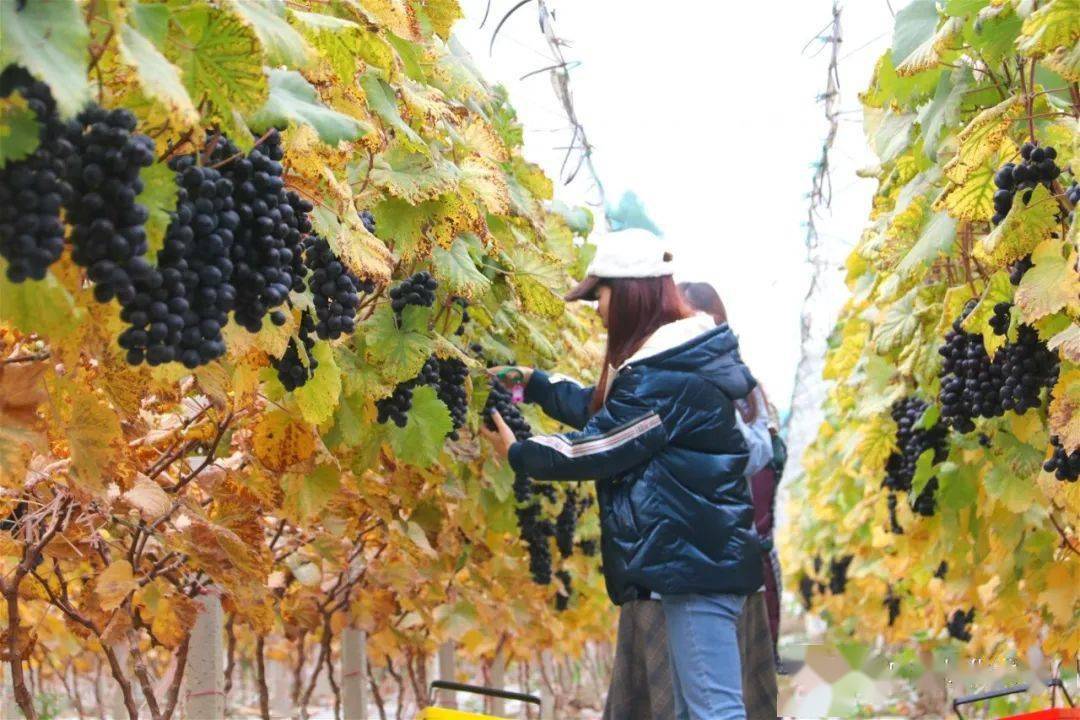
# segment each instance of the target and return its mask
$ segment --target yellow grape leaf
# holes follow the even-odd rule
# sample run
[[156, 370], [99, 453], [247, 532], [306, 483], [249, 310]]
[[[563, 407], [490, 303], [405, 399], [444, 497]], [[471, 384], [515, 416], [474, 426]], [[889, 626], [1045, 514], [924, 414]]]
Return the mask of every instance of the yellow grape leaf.
[[1063, 77], [1066, 81], [1074, 83], [1080, 82], [1080, 43], [1076, 43], [1071, 46], [1061, 47], [1043, 58], [1042, 63], [1049, 68]]
[[995, 305], [1001, 302], [1007, 302], [1012, 298], [1013, 290], [1007, 272], [998, 272], [991, 277], [978, 303], [967, 316], [962, 323], [963, 329], [970, 333], [977, 333], [983, 336], [984, 345], [991, 358], [1005, 342], [1006, 338], [995, 333], [989, 324], [989, 320], [993, 317]]
[[459, 164], [462, 174], [462, 186], [469, 189], [479, 197], [489, 213], [499, 215], [508, 214], [510, 205], [509, 191], [504, 174], [501, 168], [492, 161], [477, 157], [469, 157]]
[[132, 488], [124, 493], [123, 497], [127, 502], [138, 510], [144, 520], [150, 521], [166, 513], [171, 506], [172, 502], [169, 496], [155, 481], [140, 473], [137, 476]]
[[1020, 36], [1015, 43], [1021, 53], [1032, 56], [1037, 56], [1049, 53], [1059, 47], [1071, 47], [1080, 40], [1080, 0], [1051, 0], [1025, 19]]
[[843, 324], [842, 337], [839, 345], [829, 350], [823, 372], [823, 378], [831, 380], [839, 380], [847, 377], [855, 367], [862, 356], [870, 338], [871, 325], [856, 318], [850, 318]]
[[252, 440], [254, 453], [261, 463], [269, 469], [280, 472], [311, 457], [314, 453], [316, 446], [312, 428], [305, 424], [293, 421], [288, 414], [282, 411], [271, 411], [263, 414], [254, 428]]
[[449, 39], [452, 26], [459, 19], [464, 16], [458, 0], [426, 0], [423, 6], [423, 11], [430, 20], [435, 34], [445, 40]]
[[900, 77], [912, 76], [936, 66], [941, 60], [941, 54], [949, 48], [951, 41], [962, 33], [965, 23], [965, 17], [954, 17], [949, 19], [929, 38], [916, 48], [913, 52], [906, 56], [900, 64], [896, 66], [896, 74]]
[[1073, 322], [1069, 327], [1053, 336], [1047, 343], [1048, 348], [1052, 350], [1059, 350], [1062, 357], [1075, 364], [1080, 365], [1080, 324]]
[[293, 391], [294, 398], [305, 421], [318, 426], [332, 416], [338, 404], [342, 383], [341, 372], [335, 361], [334, 352], [327, 342], [316, 342], [311, 354], [318, 364], [312, 377], [302, 386]]
[[459, 131], [459, 137], [465, 146], [482, 157], [497, 163], [506, 162], [509, 158], [509, 152], [501, 138], [491, 125], [480, 117], [474, 117]]
[[414, 121], [426, 123], [429, 128], [440, 122], [451, 122], [456, 116], [455, 108], [450, 105], [442, 92], [435, 88], [419, 84], [405, 78], [399, 86], [401, 98]]
[[381, 240], [366, 229], [356, 212], [347, 212], [344, 218], [335, 217], [319, 208], [313, 215], [313, 222], [327, 240], [331, 248], [344, 265], [354, 272], [359, 278], [371, 280], [380, 285], [389, 282], [394, 264], [394, 259], [389, 249]]
[[1032, 253], [1033, 267], [1024, 274], [1015, 295], [1015, 301], [1022, 313], [1024, 320], [1031, 323], [1068, 305], [1076, 305], [1080, 296], [1080, 274], [1076, 273], [1076, 258], [1071, 253], [1063, 257], [1062, 250], [1069, 251], [1059, 241], [1051, 239], [1041, 243]]
[[553, 196], [553, 183], [540, 166], [526, 161], [519, 157], [514, 157], [511, 164], [514, 176], [521, 185], [539, 200], [550, 200]]
[[858, 432], [858, 442], [851, 446], [844, 459], [845, 466], [852, 472], [857, 470], [865, 476], [877, 476], [882, 471], [889, 456], [896, 448], [896, 425], [890, 418], [878, 416], [862, 424]]
[[987, 163], [972, 171], [965, 174], [965, 179], [961, 182], [951, 182], [936, 200], [933, 207], [934, 211], [944, 211], [958, 220], [977, 221], [988, 221], [994, 213], [993, 198], [996, 188], [994, 184], [994, 168]]
[[370, 173], [371, 183], [392, 195], [405, 200], [414, 205], [426, 200], [431, 199], [455, 189], [460, 173], [454, 165], [438, 157], [428, 157], [420, 153], [412, 153], [399, 143], [376, 157]]
[[1024, 105], [1019, 97], [1010, 97], [996, 106], [986, 109], [973, 118], [970, 122], [957, 136], [959, 146], [956, 156], [944, 167], [944, 173], [953, 183], [964, 185], [971, 174], [983, 169], [987, 160], [996, 153], [1010, 129], [1013, 122], [1023, 114]]
[[1039, 594], [1039, 601], [1047, 606], [1052, 614], [1058, 619], [1069, 623], [1080, 609], [1080, 593], [1077, 586], [1080, 575], [1080, 567], [1071, 557], [1067, 556], [1056, 562], [1045, 572], [1046, 589]]
[[116, 458], [118, 448], [124, 443], [118, 415], [96, 396], [93, 392], [76, 381], [64, 381], [62, 385], [65, 398], [64, 427], [69, 447], [72, 470], [84, 488], [95, 494], [102, 492], [105, 488], [104, 473]]
[[324, 464], [318, 466], [308, 473], [289, 473], [282, 477], [281, 484], [285, 499], [285, 509], [302, 522], [318, 516], [324, 509], [340, 488], [341, 470], [332, 464]]
[[418, 41], [422, 39], [418, 22], [412, 5], [404, 0], [350, 0], [346, 0], [349, 4], [357, 7], [368, 17], [373, 19], [396, 35], [409, 40]]
[[118, 560], [113, 562], [95, 578], [94, 593], [97, 597], [100, 608], [107, 612], [116, 609], [126, 598], [130, 593], [137, 589], [138, 585], [133, 575], [132, 567], [127, 560]]
[[176, 593], [163, 578], [156, 578], [138, 591], [135, 596], [134, 601], [138, 606], [146, 611], [144, 617], [151, 618], [151, 630], [155, 638], [168, 648], [175, 648], [187, 637], [194, 625], [200, 609], [198, 602], [186, 596]]
[[975, 246], [975, 255], [980, 259], [985, 260], [999, 267], [1009, 264], [1031, 253], [1036, 247], [1050, 236], [1058, 226], [1056, 215], [1057, 205], [1050, 197], [1049, 191], [1041, 184], [1032, 191], [1030, 200], [1025, 204], [1021, 194], [1018, 195], [1006, 218]]
[[397, 59], [394, 49], [376, 33], [348, 20], [318, 13], [293, 10], [291, 15], [300, 21], [300, 30], [306, 39], [330, 65], [337, 79], [352, 79], [359, 70], [357, 59], [361, 59], [365, 63], [381, 70], [389, 77], [393, 76]]
[[60, 341], [70, 337], [77, 331], [85, 316], [85, 309], [75, 305], [71, 295], [50, 271], [43, 280], [12, 283], [7, 276], [7, 261], [0, 257], [0, 326], [14, 327], [24, 333], [35, 333], [54, 341]]
[[174, 65], [144, 36], [128, 24], [124, 24], [120, 32], [118, 43], [118, 49], [123, 60], [134, 68], [142, 91], [146, 96], [162, 104], [169, 112], [170, 117], [178, 127], [191, 127], [199, 122], [199, 115], [182, 81], [179, 68]]
[[1073, 452], [1080, 449], [1080, 369], [1073, 369], [1062, 372], [1056, 385], [1051, 392], [1052, 400], [1049, 406], [1049, 423], [1051, 434], [1057, 436], [1067, 452]]

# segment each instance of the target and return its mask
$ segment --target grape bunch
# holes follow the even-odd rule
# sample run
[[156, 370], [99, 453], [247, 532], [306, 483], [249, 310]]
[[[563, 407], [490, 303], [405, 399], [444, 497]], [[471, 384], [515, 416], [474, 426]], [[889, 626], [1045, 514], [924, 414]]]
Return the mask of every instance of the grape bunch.
[[1041, 147], [1029, 142], [1021, 146], [1022, 163], [1007, 163], [995, 174], [994, 181], [998, 189], [993, 197], [995, 213], [992, 219], [994, 225], [999, 224], [1009, 212], [1013, 204], [1016, 193], [1023, 191], [1023, 200], [1026, 204], [1030, 199], [1032, 188], [1041, 183], [1048, 187], [1061, 175], [1061, 170], [1054, 161], [1057, 156], [1056, 150], [1052, 147]]
[[531, 427], [513, 401], [510, 391], [495, 379], [490, 382], [490, 393], [483, 411], [486, 427], [490, 430], [494, 430], [495, 426], [491, 417], [492, 411], [497, 411], [513, 432], [518, 441], [523, 441], [532, 435]]
[[464, 335], [466, 326], [470, 321], [470, 317], [468, 311], [469, 303], [467, 299], [459, 296], [455, 296], [452, 301], [460, 306], [462, 314], [461, 320], [459, 325], [455, 332], [456, 335], [460, 336]]
[[954, 611], [947, 621], [946, 627], [950, 637], [965, 642], [969, 642], [972, 637], [970, 629], [974, 616], [974, 607], [967, 611], [959, 610]]
[[[229, 252], [238, 217], [232, 209], [232, 184], [214, 169], [197, 165], [195, 155], [183, 155], [171, 159], [169, 165], [177, 174], [177, 205], [167, 229], [156, 267], [134, 275], [135, 295], [130, 302], [121, 297], [121, 318], [131, 326], [121, 333], [118, 344], [127, 351], [127, 361], [136, 366], [144, 360], [151, 366], [178, 360], [190, 369], [209, 362], [226, 353], [221, 333], [237, 295], [231, 281], [233, 268]], [[101, 266], [99, 262], [89, 270], [92, 279]]]
[[803, 574], [799, 580], [799, 592], [803, 605], [806, 610], [810, 610], [813, 604], [813, 599], [816, 587], [816, 583], [809, 575]]
[[360, 303], [359, 296], [360, 292], [371, 293], [374, 289], [374, 282], [360, 280], [336, 258], [327, 240], [317, 235], [309, 235], [305, 242], [304, 262], [311, 272], [308, 278], [308, 286], [312, 294], [317, 316], [316, 332], [321, 339], [336, 339], [355, 330], [355, 316]]
[[928, 408], [927, 403], [915, 397], [907, 397], [895, 402], [891, 409], [891, 415], [897, 426], [896, 442], [897, 448], [886, 461], [886, 475], [883, 485], [891, 491], [910, 491], [918, 459], [926, 450], [933, 450], [933, 461], [936, 465], [947, 457], [946, 428], [938, 422], [928, 429], [919, 429], [915, 426]]
[[981, 335], [966, 332], [961, 325], [964, 317], [975, 305], [970, 302], [962, 317], [957, 319], [939, 351], [942, 357], [940, 402], [942, 420], [961, 433], [974, 431], [973, 417], [996, 417], [1002, 414], [1000, 398], [1001, 368], [994, 365], [986, 352]]
[[924, 517], [932, 517], [936, 511], [936, 493], [939, 486], [939, 482], [937, 477], [931, 477], [926, 485], [916, 497], [912, 503], [912, 510], [916, 513]]
[[948, 571], [948, 563], [944, 560], [939, 563], [939, 567], [935, 570], [934, 577], [940, 579], [945, 579]]
[[426, 307], [431, 307], [435, 300], [435, 293], [438, 283], [427, 271], [420, 271], [400, 283], [388, 292], [391, 299], [391, 306], [399, 321], [406, 306], [411, 305]]
[[829, 563], [829, 576], [828, 583], [829, 591], [835, 595], [843, 594], [846, 589], [848, 569], [853, 559], [853, 555], [844, 555], [843, 557], [831, 559]]
[[594, 557], [599, 550], [598, 542], [594, 539], [584, 539], [578, 542], [578, 546], [582, 554], [587, 557]]
[[565, 611], [568, 607], [572, 592], [572, 577], [568, 570], [562, 569], [555, 573], [555, 577], [561, 582], [563, 588], [557, 591], [555, 600], [556, 610], [559, 612]]
[[1048, 349], [1045, 343], [1039, 339], [1037, 331], [1031, 325], [1019, 325], [1016, 341], [1004, 345], [995, 356], [993, 363], [994, 367], [999, 367], [1001, 380], [1000, 399], [1002, 410], [1011, 410], [1021, 414], [1040, 406], [1042, 389], [1054, 386], [1059, 373], [1059, 361], [1056, 353]]
[[413, 378], [396, 385], [390, 396], [376, 401], [377, 417], [377, 422], [384, 424], [391, 420], [399, 427], [405, 427], [408, 420], [408, 413], [412, 406], [413, 392], [415, 388], [425, 385], [437, 385], [439, 381], [439, 362], [435, 356], [431, 355], [424, 364], [419, 374]]
[[303, 278], [307, 271], [302, 258], [303, 239], [312, 229], [308, 215], [313, 208], [311, 203], [284, 189], [282, 159], [284, 155], [279, 131], [273, 129], [246, 156], [225, 136], [217, 135], [209, 158], [232, 185], [232, 195], [239, 222], [235, 230], [230, 256], [234, 266], [234, 283], [237, 295], [233, 319], [250, 332], [258, 332], [268, 312], [272, 323], [283, 325], [287, 316], [278, 308], [287, 302], [290, 291], [301, 291], [304, 287]]
[[1009, 267], [1010, 277], [1010, 282], [1014, 287], [1019, 285], [1025, 273], [1033, 267], [1030, 253], [1015, 262]]
[[993, 314], [988, 323], [997, 335], [1002, 336], [1006, 336], [1011, 322], [1011, 303], [1007, 302], [998, 302], [993, 309]]
[[[284, 354], [280, 359], [271, 360], [277, 372], [278, 378], [287, 391], [292, 391], [302, 386], [313, 376], [319, 364], [312, 354], [315, 343], [315, 322], [307, 311], [301, 314], [301, 319], [297, 337], [291, 338]], [[302, 343], [307, 364], [301, 359], [300, 347]]]
[[895, 492], [889, 492], [887, 499], [887, 504], [889, 516], [889, 521], [890, 525], [889, 532], [893, 534], [904, 534], [903, 528], [899, 524], [897, 516], [898, 499]]
[[1043, 469], [1047, 472], [1054, 473], [1055, 478], [1060, 481], [1076, 482], [1080, 476], [1080, 449], [1067, 453], [1059, 437], [1053, 436], [1051, 440], [1052, 456], [1044, 462]]
[[437, 396], [447, 406], [450, 411], [453, 428], [448, 437], [455, 441], [459, 439], [458, 430], [466, 423], [468, 410], [468, 400], [466, 388], [466, 381], [469, 375], [468, 369], [464, 362], [457, 358], [446, 358], [438, 360], [439, 368], [439, 376], [437, 386]]
[[551, 523], [541, 518], [542, 506], [533, 494], [534, 484], [528, 476], [517, 474], [513, 483], [513, 490], [517, 504], [516, 513], [522, 539], [525, 543], [529, 556], [529, 567], [532, 578], [537, 584], [546, 585], [550, 583], [552, 575], [552, 558], [549, 538], [552, 533]]
[[364, 210], [359, 213], [359, 216], [363, 225], [368, 232], [375, 234], [376, 230], [376, 220], [373, 214], [368, 210]]
[[895, 594], [891, 584], [887, 587], [887, 591], [883, 603], [887, 610], [888, 616], [888, 626], [892, 627], [899, 616], [900, 612], [901, 599], [900, 596]]
[[94, 295], [99, 302], [106, 302], [116, 297], [123, 306], [136, 300], [136, 283], [153, 282], [153, 268], [145, 257], [148, 247], [144, 225], [149, 216], [147, 209], [135, 201], [144, 188], [139, 176], [142, 168], [152, 165], [155, 158], [153, 141], [145, 135], [135, 134], [136, 118], [131, 112], [121, 109], [106, 110], [91, 104], [66, 126], [66, 138], [75, 150], [67, 157], [66, 178], [73, 191], [65, 206], [67, 221], [71, 226], [72, 258], [75, 263], [88, 269], [88, 276], [95, 282]]
[[1073, 206], [1080, 205], [1080, 183], [1073, 182], [1066, 190], [1066, 197]]
[[38, 146], [32, 154], [22, 160], [10, 161], [0, 169], [0, 255], [8, 261], [7, 276], [11, 282], [43, 279], [48, 268], [61, 256], [64, 246], [64, 229], [60, 219], [60, 208], [71, 193], [65, 179], [65, 164], [75, 149], [63, 136], [63, 127], [57, 115], [55, 102], [47, 84], [36, 81], [21, 66], [9, 65], [0, 75], [0, 98], [6, 98], [16, 91], [21, 94], [40, 125]]
[[577, 491], [572, 487], [568, 487], [564, 495], [564, 501], [555, 523], [555, 534], [556, 544], [563, 558], [568, 558], [573, 554], [574, 544], [574, 536], [579, 515], [579, 507]]

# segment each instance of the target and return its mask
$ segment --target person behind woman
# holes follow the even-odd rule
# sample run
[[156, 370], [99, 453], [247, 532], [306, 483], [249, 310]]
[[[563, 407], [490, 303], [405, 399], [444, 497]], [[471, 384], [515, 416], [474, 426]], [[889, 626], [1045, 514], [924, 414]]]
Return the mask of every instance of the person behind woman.
[[748, 396], [756, 383], [739, 356], [737, 340], [729, 328], [689, 309], [673, 282], [668, 255], [655, 235], [630, 229], [597, 243], [598, 249], [585, 280], [567, 295], [567, 300], [594, 299], [609, 336], [599, 383], [591, 389], [524, 367], [526, 401], [538, 404], [549, 416], [580, 430], [518, 442], [500, 416], [492, 414], [497, 431], [487, 434], [496, 452], [506, 457], [515, 472], [540, 480], [597, 479], [603, 570], [609, 595], [616, 604], [659, 594], [667, 627], [677, 718], [684, 720], [745, 719], [735, 627], [746, 597], [762, 585], [760, 546], [754, 529], [752, 500], [743, 472], [748, 460], [748, 446], [737, 424], [735, 402]]
[[[749, 598], [740, 621], [739, 636], [744, 675], [744, 689], [749, 714], [756, 714], [749, 709], [769, 701], [771, 707], [762, 710], [762, 715], [775, 717], [777, 648], [779, 627], [779, 563], [773, 542], [775, 497], [786, 454], [784, 443], [779, 437], [775, 414], [760, 384], [754, 390], [748, 402], [737, 404], [741, 418], [755, 438], [748, 444], [758, 452], [753, 454], [747, 470], [755, 509], [755, 527], [769, 552], [763, 557], [765, 581], [764, 591]], [[727, 324], [728, 319], [725, 307], [717, 291], [708, 282], [680, 283], [679, 288], [690, 305], [712, 316], [717, 325]]]

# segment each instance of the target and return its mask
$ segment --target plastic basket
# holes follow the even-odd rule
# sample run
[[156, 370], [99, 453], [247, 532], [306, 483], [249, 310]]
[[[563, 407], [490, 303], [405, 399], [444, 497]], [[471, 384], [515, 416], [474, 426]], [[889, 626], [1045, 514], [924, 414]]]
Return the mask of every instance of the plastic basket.
[[[959, 698], [953, 701], [953, 709], [960, 720], [966, 720], [961, 711], [961, 706], [1020, 693], [1024, 693], [1030, 691], [1030, 686], [1025, 684], [971, 695]], [[1080, 720], [1080, 708], [1055, 708], [1048, 709], [999, 718], [998, 720]], [[1073, 702], [1060, 678], [1047, 682], [1047, 686], [1052, 692], [1051, 698], [1055, 699], [1059, 688], [1065, 700], [1072, 706]]]
[[[535, 704], [540, 707], [541, 699], [535, 696], [516, 692], [439, 680], [431, 683], [431, 694], [433, 698], [435, 690], [447, 690], [455, 692], [463, 692]], [[416, 720], [506, 720], [492, 716], [433, 706], [429, 706], [421, 711]]]

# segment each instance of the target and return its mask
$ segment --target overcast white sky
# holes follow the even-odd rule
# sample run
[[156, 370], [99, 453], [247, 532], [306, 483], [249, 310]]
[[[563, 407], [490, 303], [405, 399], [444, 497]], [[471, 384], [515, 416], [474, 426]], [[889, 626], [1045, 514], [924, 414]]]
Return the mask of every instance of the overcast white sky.
[[[675, 250], [680, 279], [712, 281], [726, 302], [732, 325], [741, 338], [744, 357], [779, 406], [787, 406], [799, 353], [799, 317], [810, 271], [805, 263], [804, 226], [811, 175], [827, 127], [817, 97], [824, 87], [828, 52], [816, 53], [821, 43], [802, 49], [831, 20], [831, 0], [778, 0], [754, 3], [626, 0], [548, 0], [559, 35], [567, 40], [566, 58], [581, 62], [571, 77], [577, 111], [595, 148], [596, 166], [611, 201], [627, 190], [635, 190]], [[876, 57], [891, 44], [892, 16], [887, 0], [850, 0], [843, 8], [844, 39], [840, 64], [843, 120], [832, 158], [834, 195], [832, 212], [819, 227], [831, 264], [824, 291], [813, 305], [818, 338], [823, 337], [845, 295], [839, 265], [859, 236], [867, 217], [874, 181], [857, 179], [855, 171], [876, 161], [864, 143], [857, 94], [867, 85]], [[487, 26], [479, 28], [488, 0], [461, 0], [467, 16], [456, 25], [456, 33], [488, 80], [506, 85], [526, 131], [525, 155], [557, 178], [570, 135], [546, 73], [520, 81], [523, 74], [553, 63], [538, 27], [535, 3], [524, 6], [505, 24], [489, 57], [488, 44], [495, 25], [517, 0], [492, 0]], [[569, 186], [557, 185], [556, 196], [575, 204], [596, 199], [587, 181], [576, 180]], [[894, 11], [907, 2], [892, 0]]]

